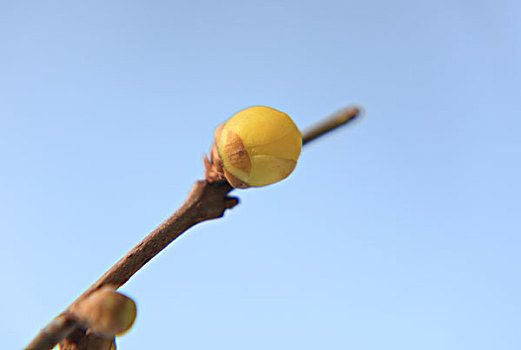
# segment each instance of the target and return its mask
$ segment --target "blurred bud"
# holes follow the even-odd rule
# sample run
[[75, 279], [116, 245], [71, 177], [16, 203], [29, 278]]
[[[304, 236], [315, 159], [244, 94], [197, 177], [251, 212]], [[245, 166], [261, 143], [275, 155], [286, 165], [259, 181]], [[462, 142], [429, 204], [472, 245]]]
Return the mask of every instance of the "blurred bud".
[[85, 299], [72, 308], [72, 312], [82, 324], [90, 329], [95, 333], [110, 338], [124, 333], [131, 328], [135, 320], [137, 313], [136, 305], [133, 300], [109, 287], [104, 287], [94, 292]]
[[264, 106], [254, 106], [238, 112], [216, 130], [214, 147], [211, 152], [212, 162], [234, 188], [243, 188], [265, 186], [282, 180], [288, 176], [294, 169], [301, 151], [302, 143], [302, 136], [296, 125], [288, 115], [275, 109]]

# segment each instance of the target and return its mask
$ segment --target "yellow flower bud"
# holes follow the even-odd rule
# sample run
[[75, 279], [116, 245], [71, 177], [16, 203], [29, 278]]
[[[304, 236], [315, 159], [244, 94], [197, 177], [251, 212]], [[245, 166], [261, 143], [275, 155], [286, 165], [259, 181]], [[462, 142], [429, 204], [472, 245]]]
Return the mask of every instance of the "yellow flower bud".
[[222, 163], [224, 175], [230, 184], [234, 187], [243, 188], [265, 186], [283, 180], [293, 171], [301, 151], [302, 143], [302, 135], [293, 121], [287, 114], [272, 108], [264, 106], [255, 106], [243, 110], [237, 113], [216, 131], [216, 142], [218, 157]]
[[94, 292], [73, 308], [72, 312], [84, 325], [96, 333], [108, 337], [112, 337], [123, 334], [131, 328], [136, 318], [137, 312], [136, 305], [134, 301], [126, 296], [108, 287], [105, 287]]

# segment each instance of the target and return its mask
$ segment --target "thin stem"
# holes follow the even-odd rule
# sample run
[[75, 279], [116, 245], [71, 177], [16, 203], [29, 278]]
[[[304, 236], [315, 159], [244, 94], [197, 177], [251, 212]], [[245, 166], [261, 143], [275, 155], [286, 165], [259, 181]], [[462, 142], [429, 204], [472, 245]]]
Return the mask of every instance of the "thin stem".
[[116, 289], [125, 283], [140, 269], [157, 254], [165, 248], [174, 240], [191, 227], [200, 222], [216, 218], [222, 217], [225, 210], [229, 209], [238, 204], [238, 199], [226, 195], [232, 190], [231, 186], [223, 182], [217, 182], [197, 181], [184, 204], [158, 227], [147, 236], [112, 267], [82, 294], [74, 303], [75, 304], [94, 291], [108, 284], [114, 285]]
[[77, 326], [76, 320], [65, 313], [62, 313], [50, 322], [47, 326], [40, 330], [38, 334], [24, 350], [36, 350], [51, 349], [63, 339], [65, 338], [75, 330]]
[[346, 124], [352, 121], [361, 114], [360, 108], [356, 107], [348, 107], [337, 112], [333, 114], [329, 117], [320, 122], [315, 125], [304, 131], [303, 136], [303, 146], [310, 142], [341, 126]]
[[[233, 188], [225, 182], [216, 182], [198, 181], [194, 186], [187, 199], [180, 208], [140, 242], [93, 284], [69, 306], [68, 310], [74, 308], [74, 306], [93, 292], [101, 287], [109, 284], [117, 288], [124, 284], [135, 273], [156, 255], [189, 228], [200, 222], [221, 217], [226, 209], [230, 209], [238, 203], [238, 199], [226, 196]], [[68, 318], [66, 323], [61, 315], [44, 327], [25, 350], [49, 350], [79, 327], [80, 325], [76, 320]]]

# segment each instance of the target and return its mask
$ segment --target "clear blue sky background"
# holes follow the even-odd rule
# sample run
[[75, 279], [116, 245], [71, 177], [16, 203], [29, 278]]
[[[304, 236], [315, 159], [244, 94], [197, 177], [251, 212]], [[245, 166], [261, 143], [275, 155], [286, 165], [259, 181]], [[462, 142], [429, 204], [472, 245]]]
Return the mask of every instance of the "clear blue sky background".
[[295, 173], [287, 180], [269, 187], [236, 192], [243, 202], [223, 219], [198, 225], [172, 244], [121, 289], [137, 301], [140, 314], [132, 331], [117, 341], [121, 349], [437, 349], [521, 349], [520, 133], [521, 129], [521, 6], [519, 1], [440, 0], [432, 1], [34, 1], [0, 1], [0, 247], [2, 286], [0, 293], [2, 349], [19, 349], [112, 264], [179, 206], [203, 171], [202, 155], [210, 149], [214, 128], [239, 109], [261, 103], [288, 112], [302, 129], [348, 103], [360, 103], [368, 109], [365, 119], [305, 148]]

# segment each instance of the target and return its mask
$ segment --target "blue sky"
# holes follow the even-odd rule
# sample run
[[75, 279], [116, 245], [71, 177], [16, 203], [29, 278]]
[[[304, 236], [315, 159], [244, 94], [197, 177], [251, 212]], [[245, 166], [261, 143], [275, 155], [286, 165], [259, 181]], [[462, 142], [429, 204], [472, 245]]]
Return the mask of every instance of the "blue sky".
[[521, 318], [521, 225], [520, 221], [521, 5], [515, 1], [222, 1], [109, 1], [4, 1], [0, 2], [0, 210], [1, 258], [0, 321], [4, 348], [21, 348], [47, 323], [118, 259], [181, 204], [195, 180], [203, 175], [202, 155], [210, 149], [214, 127], [244, 107], [261, 104], [284, 110], [303, 128], [346, 104], [359, 103], [368, 110], [364, 119], [305, 148], [295, 172], [286, 181], [265, 188], [236, 191], [242, 202], [221, 220], [204, 223], [187, 232], [131, 279], [121, 290], [138, 302], [138, 318], [132, 331], [117, 341], [120, 349], [168, 348], [199, 349], [519, 349]]

